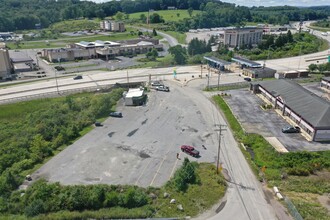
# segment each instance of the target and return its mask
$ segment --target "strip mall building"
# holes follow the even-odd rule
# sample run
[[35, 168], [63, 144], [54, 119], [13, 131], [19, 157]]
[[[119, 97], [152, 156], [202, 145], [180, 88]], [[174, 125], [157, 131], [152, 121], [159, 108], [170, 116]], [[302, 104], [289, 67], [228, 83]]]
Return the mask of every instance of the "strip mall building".
[[312, 141], [330, 141], [330, 103], [307, 90], [298, 84], [291, 80], [280, 79], [280, 80], [264, 81], [252, 83], [250, 89], [255, 93], [259, 93], [270, 103], [277, 109], [281, 110], [281, 114], [290, 118], [293, 122], [307, 133]]

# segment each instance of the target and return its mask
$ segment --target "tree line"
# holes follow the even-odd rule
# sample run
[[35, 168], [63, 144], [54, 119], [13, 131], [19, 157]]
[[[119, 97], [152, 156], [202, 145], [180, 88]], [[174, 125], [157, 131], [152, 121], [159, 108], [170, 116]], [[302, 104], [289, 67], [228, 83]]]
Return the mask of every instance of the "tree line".
[[41, 24], [41, 27], [46, 28], [57, 22], [69, 19], [90, 18], [98, 18], [102, 19], [108, 16], [114, 16], [117, 12], [130, 13], [148, 11], [149, 9], [158, 10], [165, 10], [170, 6], [178, 9], [201, 10], [202, 13], [190, 19], [185, 19], [175, 24], [173, 29], [181, 31], [185, 31], [191, 28], [205, 28], [234, 25], [241, 25], [248, 21], [274, 23], [275, 24], [283, 24], [289, 21], [324, 19], [330, 14], [330, 10], [322, 10], [319, 8], [301, 8], [285, 6], [281, 7], [256, 7], [250, 8], [233, 4], [212, 0], [139, 0], [133, 1], [129, 0], [113, 1], [98, 4], [90, 1], [70, 0], [0, 0], [0, 7], [1, 12], [0, 19], [0, 31], [12, 31], [34, 29], [36, 24]]

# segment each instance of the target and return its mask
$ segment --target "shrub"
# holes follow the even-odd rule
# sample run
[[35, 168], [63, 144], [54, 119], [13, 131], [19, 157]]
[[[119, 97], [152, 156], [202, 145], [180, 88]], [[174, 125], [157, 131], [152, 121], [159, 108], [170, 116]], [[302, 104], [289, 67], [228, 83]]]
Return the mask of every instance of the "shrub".
[[190, 162], [188, 158], [185, 158], [183, 164], [181, 168], [177, 170], [174, 176], [174, 184], [175, 188], [179, 191], [186, 191], [188, 187], [188, 184], [192, 184], [196, 183], [197, 178], [196, 175], [196, 170], [195, 172], [196, 167]]
[[38, 199], [39, 200], [34, 200], [31, 204], [26, 207], [25, 211], [25, 215], [29, 217], [35, 216], [37, 215], [45, 212], [44, 205], [42, 200]]

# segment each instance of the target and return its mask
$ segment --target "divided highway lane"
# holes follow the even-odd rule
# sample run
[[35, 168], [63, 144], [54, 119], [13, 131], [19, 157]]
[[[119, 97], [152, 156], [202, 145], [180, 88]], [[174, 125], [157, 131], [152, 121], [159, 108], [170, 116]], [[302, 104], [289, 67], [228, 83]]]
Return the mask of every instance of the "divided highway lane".
[[[166, 80], [173, 79], [173, 67], [169, 68], [149, 69], [120, 70], [120, 71], [99, 72], [95, 71], [83, 74], [83, 79], [77, 80], [73, 80], [73, 77], [71, 76], [67, 78], [57, 78], [58, 89], [60, 92], [64, 90], [73, 89], [78, 89], [90, 87], [94, 87], [98, 85], [106, 85], [118, 83], [127, 83], [127, 75], [130, 82], [135, 81], [149, 81], [149, 75], [151, 76], [151, 80]], [[41, 81], [33, 82], [26, 83], [12, 86], [8, 83], [6, 87], [0, 87], [0, 102], [8, 99], [26, 97], [24, 96], [34, 95], [52, 92], [57, 92], [56, 78], [50, 78]], [[196, 76], [200, 73], [200, 66], [185, 66], [181, 67], [177, 67], [176, 70], [178, 74], [177, 78], [182, 80], [186, 78], [190, 79], [192, 74]]]

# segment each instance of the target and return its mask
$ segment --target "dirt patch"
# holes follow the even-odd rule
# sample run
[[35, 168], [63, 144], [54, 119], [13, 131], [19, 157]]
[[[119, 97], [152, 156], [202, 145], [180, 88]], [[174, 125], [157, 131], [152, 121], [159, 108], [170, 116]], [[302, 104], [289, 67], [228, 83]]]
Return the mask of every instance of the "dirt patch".
[[318, 201], [319, 201], [321, 205], [327, 209], [329, 214], [330, 214], [330, 192], [329, 194], [320, 196], [318, 197]]

